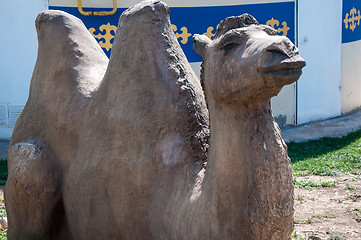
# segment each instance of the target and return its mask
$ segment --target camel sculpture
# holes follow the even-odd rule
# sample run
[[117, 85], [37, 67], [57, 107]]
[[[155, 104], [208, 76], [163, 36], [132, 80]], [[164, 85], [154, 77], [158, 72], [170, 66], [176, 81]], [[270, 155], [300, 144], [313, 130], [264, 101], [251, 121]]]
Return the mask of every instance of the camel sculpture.
[[260, 239], [288, 239], [293, 229], [293, 184], [290, 163], [280, 131], [271, 114], [270, 98], [278, 93], [284, 85], [292, 83], [298, 79], [305, 64], [294, 45], [287, 38], [278, 36], [272, 28], [258, 24], [254, 18], [247, 14], [222, 21], [213, 40], [199, 35], [194, 35], [195, 49], [204, 58], [200, 83], [191, 68], [172, 31], [168, 7], [160, 1], [141, 2], [124, 12], [120, 18], [110, 61], [79, 19], [61, 11], [45, 11], [35, 19], [39, 42], [38, 57], [31, 83], [29, 99], [16, 124], [10, 145], [8, 165], [9, 173], [5, 194], [9, 222], [8, 239], [88, 239], [187, 239]]

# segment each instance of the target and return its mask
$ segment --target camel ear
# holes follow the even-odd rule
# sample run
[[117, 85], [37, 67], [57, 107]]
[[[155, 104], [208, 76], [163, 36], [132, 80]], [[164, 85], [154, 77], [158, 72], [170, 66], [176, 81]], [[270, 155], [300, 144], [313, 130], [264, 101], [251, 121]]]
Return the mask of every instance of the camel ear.
[[192, 38], [193, 42], [193, 48], [196, 52], [197, 53], [203, 57], [204, 57], [205, 51], [205, 47], [206, 49], [207, 45], [211, 43], [211, 41], [208, 37], [204, 35], [194, 34]]

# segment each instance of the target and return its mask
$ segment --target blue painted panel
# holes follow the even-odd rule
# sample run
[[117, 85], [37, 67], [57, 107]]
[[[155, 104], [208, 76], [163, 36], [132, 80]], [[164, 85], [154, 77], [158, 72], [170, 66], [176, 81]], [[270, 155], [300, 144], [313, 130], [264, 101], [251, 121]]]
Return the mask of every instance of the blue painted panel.
[[[252, 15], [257, 19], [259, 23], [271, 25], [278, 30], [280, 35], [285, 35], [294, 42], [295, 38], [295, 20], [294, 2], [282, 2], [280, 3], [253, 4], [226, 6], [198, 7], [174, 7], [170, 8], [170, 18], [177, 37], [190, 63], [191, 62], [199, 62], [203, 59], [193, 51], [191, 37], [194, 34], [203, 34], [208, 32], [208, 34], [214, 34], [217, 25], [220, 21], [229, 16], [237, 16], [247, 12]], [[77, 8], [71, 7], [54, 7], [50, 6], [49, 9], [62, 10], [71, 14], [81, 19], [88, 29], [94, 28], [94, 35], [98, 36], [98, 42], [108, 43], [108, 50], [103, 47], [105, 52], [109, 57], [110, 51], [109, 47], [112, 43], [114, 39], [108, 40], [103, 38], [98, 34], [106, 35], [106, 30], [101, 31], [99, 28], [103, 25], [107, 25], [108, 22], [111, 25], [117, 26], [118, 21], [121, 14], [126, 9], [120, 8], [113, 16], [84, 16], [80, 14]], [[85, 11], [110, 11], [110, 8], [104, 8], [100, 9], [92, 8], [84, 8]], [[114, 36], [114, 30], [110, 33]], [[212, 35], [207, 36], [212, 37]]]
[[360, 27], [361, 19], [361, 1], [357, 0], [343, 0], [342, 29], [342, 43], [346, 43], [361, 40], [361, 25]]

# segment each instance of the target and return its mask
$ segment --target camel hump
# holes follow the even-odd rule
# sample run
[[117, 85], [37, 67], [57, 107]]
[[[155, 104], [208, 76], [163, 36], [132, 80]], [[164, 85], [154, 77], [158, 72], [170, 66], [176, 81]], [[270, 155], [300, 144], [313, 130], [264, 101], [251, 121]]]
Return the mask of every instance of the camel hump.
[[142, 19], [145, 15], [148, 19], [155, 21], [160, 21], [167, 18], [169, 14], [169, 7], [164, 3], [160, 1], [154, 0], [152, 1], [143, 1], [127, 9], [122, 15], [123, 18], [129, 16], [135, 16], [133, 17], [139, 16], [143, 16]]
[[30, 236], [35, 239], [45, 239], [50, 237], [51, 228], [56, 226], [51, 226], [52, 222], [62, 219], [61, 192], [61, 173], [52, 155], [44, 144], [40, 141], [30, 140], [32, 141], [18, 143], [12, 146], [9, 150], [9, 177], [6, 186], [5, 194], [6, 200], [6, 205], [9, 218], [9, 239], [24, 239]]
[[54, 10], [49, 10], [41, 13], [37, 16], [35, 23], [38, 36], [38, 55], [36, 64], [31, 81], [30, 94], [30, 98], [34, 95], [44, 101], [50, 101], [57, 98], [65, 99], [75, 95], [87, 97], [99, 86], [107, 67], [108, 59], [99, 45], [81, 21], [77, 18], [65, 12]]
[[131, 129], [132, 134], [137, 134], [135, 140], [142, 139], [149, 145], [154, 146], [162, 161], [167, 166], [190, 160], [205, 160], [208, 144], [208, 113], [202, 89], [199, 80], [192, 69], [174, 34], [169, 17], [169, 8], [163, 3], [159, 1], [142, 2], [127, 10], [121, 15], [113, 46], [108, 69], [98, 93], [109, 102], [109, 112], [117, 112], [123, 123], [128, 124], [113, 124], [119, 126], [119, 132], [124, 132], [121, 136], [126, 136]]

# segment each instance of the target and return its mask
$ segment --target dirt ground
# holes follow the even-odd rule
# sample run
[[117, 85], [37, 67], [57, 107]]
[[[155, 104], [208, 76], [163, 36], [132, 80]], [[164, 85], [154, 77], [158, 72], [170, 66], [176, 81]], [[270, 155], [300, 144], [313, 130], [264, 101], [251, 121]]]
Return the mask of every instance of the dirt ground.
[[[295, 188], [295, 231], [305, 237], [313, 239], [331, 240], [361, 240], [361, 176], [352, 176], [324, 177], [311, 175], [307, 176], [297, 177], [297, 180], [311, 181], [317, 183], [336, 181], [336, 186], [313, 188], [309, 190], [301, 188]], [[0, 187], [0, 199], [3, 199], [3, 195], [4, 187]], [[4, 204], [2, 201], [0, 205]]]
[[361, 240], [361, 176], [345, 175], [336, 177], [316, 176], [311, 175], [307, 176], [297, 177], [297, 180], [311, 181], [317, 183], [336, 181], [336, 186], [307, 189], [295, 188], [295, 230], [304, 237], [308, 237], [312, 239], [320, 239], [324, 240], [333, 239], [338, 240], [342, 239], [353, 240]]

